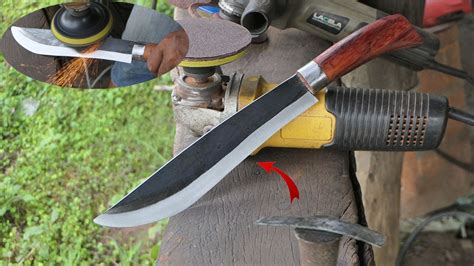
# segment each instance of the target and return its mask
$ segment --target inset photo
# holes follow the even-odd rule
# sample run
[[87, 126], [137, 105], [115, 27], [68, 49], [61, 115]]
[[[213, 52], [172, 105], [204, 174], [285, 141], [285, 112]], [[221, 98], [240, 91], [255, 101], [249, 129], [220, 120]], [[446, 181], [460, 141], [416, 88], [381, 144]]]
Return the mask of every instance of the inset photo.
[[154, 79], [170, 71], [181, 62], [187, 53], [189, 45], [188, 37], [184, 29], [170, 17], [143, 6], [111, 1], [90, 0], [65, 3], [44, 8], [31, 13], [16, 21], [3, 35], [1, 46], [6, 61], [20, 72], [34, 79], [63, 87], [84, 88], [109, 88], [133, 85]]

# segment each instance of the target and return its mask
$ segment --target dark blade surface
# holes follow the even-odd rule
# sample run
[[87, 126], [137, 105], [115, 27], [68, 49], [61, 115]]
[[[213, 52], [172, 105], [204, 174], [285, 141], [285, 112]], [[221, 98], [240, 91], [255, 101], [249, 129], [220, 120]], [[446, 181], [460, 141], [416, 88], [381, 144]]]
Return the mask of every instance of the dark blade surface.
[[282, 127], [317, 102], [316, 98], [310, 93], [299, 78], [295, 75], [226, 120], [207, 133], [153, 174], [145, 181], [102, 215], [96, 218], [95, 222], [103, 225], [120, 227], [133, 226], [148, 223], [171, 216], [189, 207], [213, 187], [228, 173], [258, 147]]
[[131, 54], [132, 52], [133, 46], [137, 43], [121, 39], [119, 39], [109, 37], [109, 38], [105, 39], [99, 49], [101, 50], [115, 52], [127, 54]]

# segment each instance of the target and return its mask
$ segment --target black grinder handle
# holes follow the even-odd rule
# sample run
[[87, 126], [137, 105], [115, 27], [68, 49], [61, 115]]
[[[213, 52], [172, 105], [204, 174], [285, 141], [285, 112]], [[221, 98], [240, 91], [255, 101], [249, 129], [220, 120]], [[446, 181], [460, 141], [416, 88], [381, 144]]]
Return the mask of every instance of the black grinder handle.
[[329, 87], [326, 96], [326, 109], [336, 116], [336, 125], [334, 141], [324, 147], [348, 150], [408, 151], [427, 150], [438, 147], [443, 137], [447, 121], [448, 101], [445, 97], [414, 92], [372, 89], [333, 87]]

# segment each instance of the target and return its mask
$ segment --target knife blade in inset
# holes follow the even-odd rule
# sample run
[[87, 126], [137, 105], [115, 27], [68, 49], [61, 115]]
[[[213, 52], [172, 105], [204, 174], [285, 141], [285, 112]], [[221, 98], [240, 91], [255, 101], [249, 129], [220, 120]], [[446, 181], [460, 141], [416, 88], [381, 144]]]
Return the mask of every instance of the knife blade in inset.
[[386, 52], [421, 44], [422, 39], [408, 21], [400, 15], [392, 15], [381, 19], [360, 29], [331, 47], [299, 70], [291, 77], [208, 132], [176, 156], [103, 214], [95, 218], [94, 222], [102, 225], [114, 227], [126, 227], [142, 225], [175, 215], [189, 207], [215, 186], [220, 180], [277, 131], [317, 102], [314, 94], [332, 81], [373, 58]]
[[58, 40], [49, 29], [25, 28], [13, 26], [11, 28], [12, 34], [17, 43], [27, 50], [33, 53], [42, 55], [53, 56], [75, 57], [90, 58], [108, 60], [127, 63], [131, 63], [133, 59], [144, 60], [145, 45], [125, 40], [108, 37], [103, 41], [99, 48], [95, 51], [87, 53], [81, 53], [80, 49], [67, 46]]

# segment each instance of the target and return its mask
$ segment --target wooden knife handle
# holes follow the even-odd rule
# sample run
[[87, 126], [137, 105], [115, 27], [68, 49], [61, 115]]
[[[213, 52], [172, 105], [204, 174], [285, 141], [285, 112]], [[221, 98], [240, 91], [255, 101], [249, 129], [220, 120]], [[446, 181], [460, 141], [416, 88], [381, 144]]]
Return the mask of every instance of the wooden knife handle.
[[423, 40], [408, 20], [404, 17], [400, 15], [391, 15], [380, 19], [354, 32], [331, 47], [318, 56], [313, 61], [320, 66], [326, 75], [329, 81], [331, 81], [342, 76], [370, 60], [382, 54], [403, 48], [408, 48], [422, 44]]

